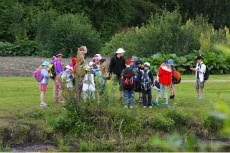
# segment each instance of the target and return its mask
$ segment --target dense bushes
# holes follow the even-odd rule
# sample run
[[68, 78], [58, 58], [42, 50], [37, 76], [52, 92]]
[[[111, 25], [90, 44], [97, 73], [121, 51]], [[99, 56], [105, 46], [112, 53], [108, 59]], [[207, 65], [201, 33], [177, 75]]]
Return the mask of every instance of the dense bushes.
[[[62, 51], [65, 56], [76, 55], [76, 48], [82, 46], [82, 45], [86, 45], [89, 51], [89, 54], [93, 54], [97, 51], [99, 50], [101, 44], [100, 40], [99, 33], [96, 32], [89, 23], [88, 19], [81, 15], [76, 15], [69, 14], [65, 15], [62, 15], [57, 18], [46, 30], [47, 32], [42, 34], [44, 35], [39, 38], [43, 42], [46, 47], [43, 48], [54, 52], [57, 51]], [[45, 26], [43, 30], [48, 26], [46, 25], [42, 25]], [[45, 20], [43, 19], [42, 18], [41, 22]], [[51, 55], [49, 56], [52, 56], [52, 52]]]
[[176, 11], [172, 12], [172, 13], [165, 11], [161, 14], [157, 14], [151, 17], [148, 24], [143, 26], [140, 28], [136, 27], [131, 29], [127, 32], [118, 33], [113, 37], [111, 41], [106, 44], [102, 51], [107, 54], [111, 54], [115, 50], [120, 47], [122, 47], [127, 51], [127, 55], [136, 55], [142, 57], [150, 56], [157, 53], [163, 53], [161, 54], [170, 53], [174, 53], [178, 55], [185, 55], [192, 52], [194, 50], [213, 50], [213, 44], [218, 43], [225, 43], [227, 40], [224, 29], [219, 31], [215, 31], [211, 25], [209, 25], [206, 19], [202, 17], [198, 17], [194, 20], [188, 20], [184, 25], [181, 20], [182, 16]]
[[13, 44], [7, 42], [3, 43], [5, 42], [0, 42], [0, 56], [28, 56], [37, 55], [36, 50], [37, 52], [37, 43], [33, 41], [28, 40], [24, 40]]
[[152, 67], [152, 69], [155, 73], [155, 75], [157, 71], [159, 66], [160, 66], [164, 59], [173, 59], [175, 63], [175, 66], [181, 73], [186, 74], [191, 74], [190, 67], [195, 67], [196, 65], [196, 58], [200, 53], [204, 58], [204, 63], [209, 67], [211, 75], [212, 74], [228, 74], [230, 70], [230, 67], [228, 63], [230, 62], [230, 56], [222, 53], [208, 52], [204, 52], [194, 51], [194, 52], [187, 55], [178, 57], [176, 54], [155, 54], [152, 56], [148, 58], [143, 58], [144, 61], [147, 61], [151, 63]]

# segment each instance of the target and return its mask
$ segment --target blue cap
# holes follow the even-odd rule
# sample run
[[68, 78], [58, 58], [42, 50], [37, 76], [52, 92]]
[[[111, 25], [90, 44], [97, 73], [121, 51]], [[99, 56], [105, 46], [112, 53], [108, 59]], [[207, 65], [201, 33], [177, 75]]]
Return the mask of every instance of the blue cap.
[[174, 61], [171, 59], [169, 59], [168, 62], [169, 65], [174, 66]]
[[50, 62], [46, 61], [45, 60], [42, 64], [42, 66], [48, 66], [49, 67], [50, 66]]

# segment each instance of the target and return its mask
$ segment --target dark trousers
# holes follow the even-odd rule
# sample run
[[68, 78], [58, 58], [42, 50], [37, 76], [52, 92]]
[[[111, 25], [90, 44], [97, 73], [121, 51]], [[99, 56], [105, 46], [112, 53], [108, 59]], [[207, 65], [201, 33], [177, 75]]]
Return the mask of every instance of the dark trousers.
[[142, 96], [143, 102], [143, 106], [152, 106], [152, 92], [151, 88], [147, 90], [142, 90]]

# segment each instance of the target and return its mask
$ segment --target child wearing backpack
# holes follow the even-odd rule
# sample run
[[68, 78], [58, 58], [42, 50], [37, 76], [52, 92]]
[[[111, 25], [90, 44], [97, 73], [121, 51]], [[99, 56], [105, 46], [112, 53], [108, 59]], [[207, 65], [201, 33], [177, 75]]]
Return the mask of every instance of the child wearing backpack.
[[165, 107], [168, 107], [168, 102], [167, 91], [167, 87], [169, 87], [172, 83], [172, 71], [171, 67], [168, 63], [168, 61], [164, 61], [160, 67], [158, 71], [158, 79], [160, 86], [160, 90], [157, 94], [156, 100], [152, 103], [156, 106], [159, 106], [158, 101], [159, 103], [159, 98], [163, 97], [165, 101], [161, 104]]
[[131, 59], [129, 59], [125, 61], [126, 68], [123, 70], [121, 80], [122, 78], [122, 86], [124, 94], [124, 98], [125, 108], [132, 108], [134, 104], [134, 87], [135, 89], [134, 74], [135, 76], [134, 72], [131, 67], [132, 62]]
[[52, 76], [53, 78], [54, 83], [53, 94], [53, 98], [54, 102], [59, 102], [63, 101], [61, 90], [62, 90], [61, 83], [58, 78], [60, 74], [63, 70], [62, 63], [62, 56], [64, 56], [60, 53], [56, 53], [52, 60], [51, 61], [52, 65], [53, 63], [54, 75], [56, 76]]
[[138, 93], [139, 97], [139, 102], [143, 103], [142, 102], [142, 97], [141, 82], [141, 73], [142, 75], [141, 70], [145, 69], [144, 68], [144, 64], [141, 60], [137, 60], [136, 63], [136, 64], [138, 67], [135, 71], [135, 87], [134, 91]]
[[170, 60], [169, 58], [168, 63], [171, 67], [172, 71], [172, 84], [170, 86], [170, 99], [173, 100], [174, 100], [175, 96], [175, 84], [179, 84], [181, 81], [181, 75], [176, 69], [174, 66], [174, 62], [171, 58]]
[[41, 79], [39, 83], [39, 88], [41, 92], [40, 97], [40, 106], [43, 107], [47, 107], [48, 105], [45, 101], [45, 96], [47, 88], [48, 82], [48, 80], [50, 76], [47, 69], [48, 69], [48, 68], [50, 64], [50, 62], [44, 61], [42, 64], [42, 66], [40, 70], [41, 75]]
[[145, 62], [144, 64], [144, 68], [145, 69], [141, 70], [141, 74], [140, 78], [142, 94], [143, 108], [146, 108], [148, 106], [150, 108], [152, 108], [152, 87], [154, 79], [153, 80], [153, 75], [150, 69], [150, 64], [149, 62]]

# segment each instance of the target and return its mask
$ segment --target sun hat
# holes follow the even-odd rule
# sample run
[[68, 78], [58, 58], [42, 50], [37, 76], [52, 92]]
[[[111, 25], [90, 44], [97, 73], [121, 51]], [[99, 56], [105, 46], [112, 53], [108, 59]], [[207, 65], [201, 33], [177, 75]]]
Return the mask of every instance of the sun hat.
[[73, 67], [70, 65], [66, 65], [65, 68], [70, 70], [73, 71]]
[[55, 57], [63, 56], [63, 54], [59, 52], [55, 54]]
[[125, 52], [123, 48], [118, 48], [120, 49], [117, 49], [116, 53], [118, 54], [122, 53], [126, 53]]
[[130, 58], [125, 61], [125, 65], [130, 66], [132, 63], [132, 59]]
[[46, 66], [49, 67], [50, 66], [50, 62], [46, 61], [45, 60], [42, 64], [42, 66]]
[[94, 56], [93, 59], [94, 62], [98, 62], [100, 59], [100, 57], [96, 56]]
[[144, 65], [145, 66], [146, 66], [150, 67], [150, 63], [149, 62], [145, 62]]
[[170, 59], [167, 61], [169, 65], [174, 66], [174, 61], [171, 59]]
[[101, 54], [95, 54], [94, 57], [98, 57], [100, 59], [98, 60], [102, 59], [102, 58]]

